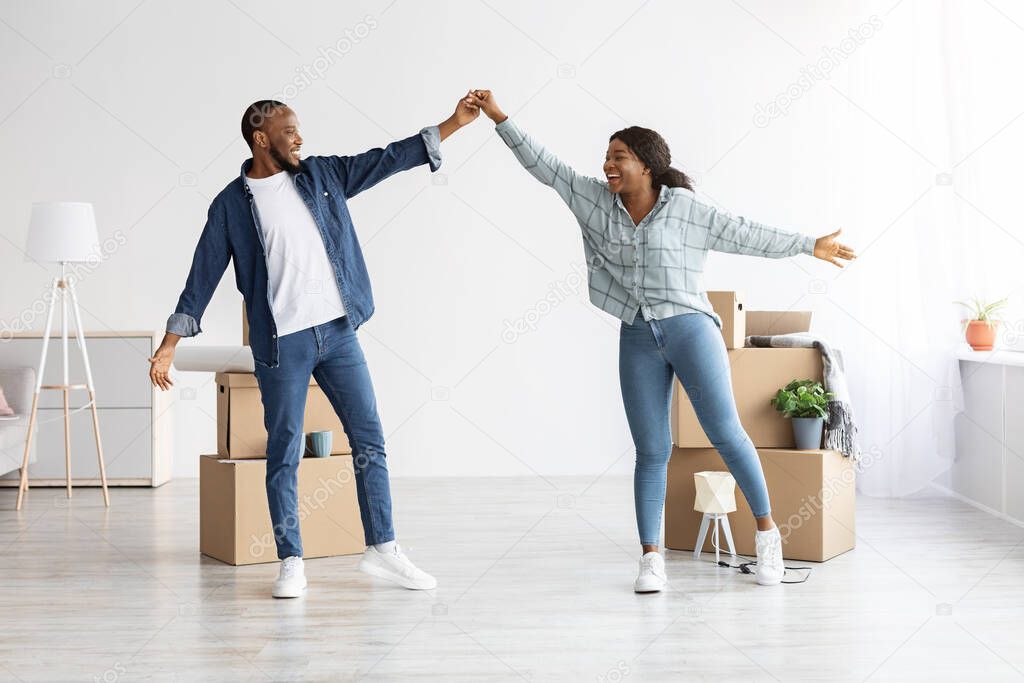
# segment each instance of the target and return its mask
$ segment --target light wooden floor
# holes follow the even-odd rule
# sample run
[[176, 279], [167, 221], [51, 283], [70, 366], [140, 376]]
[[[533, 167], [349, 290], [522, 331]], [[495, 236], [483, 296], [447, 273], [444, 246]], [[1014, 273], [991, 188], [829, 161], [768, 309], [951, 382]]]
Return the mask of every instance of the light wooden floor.
[[32, 681], [277, 680], [609, 681], [1024, 680], [1024, 531], [956, 501], [935, 496], [903, 501], [860, 499], [857, 550], [816, 567], [807, 584], [762, 588], [734, 571], [692, 561], [688, 553], [667, 553], [672, 591], [639, 597], [630, 591], [637, 557], [629, 480], [564, 478], [547, 483], [538, 479], [395, 480], [399, 537], [411, 557], [439, 578], [440, 588], [431, 593], [408, 592], [358, 574], [355, 556], [307, 561], [310, 591], [304, 599], [277, 602], [267, 595], [277, 566], [231, 567], [198, 555], [197, 481], [179, 479], [159, 489], [114, 489], [110, 511], [104, 511], [97, 490], [80, 489], [69, 503], [61, 489], [33, 489], [21, 515], [13, 511], [15, 490], [0, 490], [0, 679]]

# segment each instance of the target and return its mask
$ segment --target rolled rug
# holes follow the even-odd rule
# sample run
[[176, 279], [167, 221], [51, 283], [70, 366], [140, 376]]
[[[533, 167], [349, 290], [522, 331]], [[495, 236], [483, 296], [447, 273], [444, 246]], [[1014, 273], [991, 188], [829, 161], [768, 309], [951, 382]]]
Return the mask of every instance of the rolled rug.
[[176, 350], [173, 365], [178, 371], [203, 372], [254, 372], [255, 366], [250, 347], [244, 346], [203, 346], [189, 345]]

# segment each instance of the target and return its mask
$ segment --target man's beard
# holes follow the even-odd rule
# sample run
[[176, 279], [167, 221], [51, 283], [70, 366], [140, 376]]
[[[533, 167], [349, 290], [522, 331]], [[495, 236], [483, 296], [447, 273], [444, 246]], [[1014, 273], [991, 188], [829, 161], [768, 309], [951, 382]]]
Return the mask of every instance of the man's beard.
[[271, 147], [269, 151], [271, 158], [277, 163], [279, 167], [293, 174], [299, 173], [301, 170], [301, 166], [290, 157], [290, 155], [282, 155], [275, 148]]

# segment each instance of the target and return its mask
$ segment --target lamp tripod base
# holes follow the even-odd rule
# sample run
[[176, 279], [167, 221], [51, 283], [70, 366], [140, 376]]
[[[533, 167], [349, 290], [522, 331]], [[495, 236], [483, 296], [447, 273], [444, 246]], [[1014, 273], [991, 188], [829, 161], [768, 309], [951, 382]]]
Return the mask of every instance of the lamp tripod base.
[[736, 564], [737, 558], [727, 513], [712, 513], [704, 512], [694, 551], [694, 559], [699, 560], [707, 537], [707, 533], [713, 522], [712, 543], [715, 550], [715, 559], [716, 565], [720, 560], [719, 527], [720, 523], [726, 540], [732, 562]]
[[[67, 499], [72, 497], [69, 393], [73, 390], [87, 390], [97, 453], [100, 479], [105, 508], [110, 506], [93, 380], [81, 322], [80, 312], [73, 283], [65, 277], [65, 264], [61, 263], [61, 278], [54, 278], [51, 287], [46, 326], [42, 342], [42, 346], [20, 474], [20, 479], [16, 504], [16, 509], [21, 510], [29, 486], [28, 475], [28, 463], [37, 421], [40, 390], [60, 390], [63, 394], [63, 414], [65, 445], [66, 491]], [[61, 298], [61, 334], [63, 357], [63, 384], [42, 385], [58, 293]], [[86, 376], [86, 384], [69, 384], [68, 379], [68, 306], [70, 300], [75, 328], [75, 336], [81, 353]]]

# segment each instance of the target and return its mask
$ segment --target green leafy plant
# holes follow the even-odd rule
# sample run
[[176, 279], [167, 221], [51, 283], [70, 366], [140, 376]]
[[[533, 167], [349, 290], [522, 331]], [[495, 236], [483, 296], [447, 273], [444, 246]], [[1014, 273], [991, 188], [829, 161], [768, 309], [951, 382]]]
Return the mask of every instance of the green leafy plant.
[[970, 311], [972, 316], [971, 320], [975, 320], [985, 322], [990, 325], [995, 321], [1000, 320], [998, 313], [1002, 311], [1008, 304], [1008, 297], [986, 304], [976, 297], [969, 303], [961, 301], [952, 302], [963, 306]]
[[826, 391], [821, 383], [810, 379], [790, 381], [784, 388], [779, 389], [775, 397], [771, 399], [772, 405], [787, 418], [798, 417], [827, 418], [826, 404], [835, 394]]

